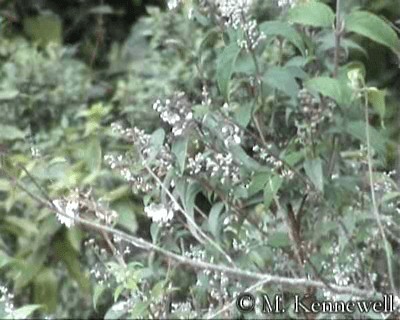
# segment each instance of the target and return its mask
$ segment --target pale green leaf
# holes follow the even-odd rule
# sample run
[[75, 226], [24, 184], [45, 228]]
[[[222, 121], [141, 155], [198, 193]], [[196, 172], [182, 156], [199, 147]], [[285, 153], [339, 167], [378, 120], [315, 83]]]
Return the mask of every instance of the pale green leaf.
[[58, 279], [55, 274], [53, 269], [49, 268], [43, 268], [39, 274], [36, 277], [33, 283], [33, 287], [34, 301], [37, 304], [44, 305], [46, 313], [52, 313], [56, 310], [57, 306], [58, 299]]
[[323, 192], [324, 188], [324, 181], [322, 165], [322, 161], [319, 157], [314, 159], [309, 159], [304, 162], [304, 168], [307, 175], [319, 191]]
[[271, 234], [268, 238], [268, 244], [273, 247], [277, 248], [286, 247], [290, 245], [290, 240], [287, 232], [282, 232], [278, 231]]
[[344, 100], [344, 95], [342, 85], [337, 79], [326, 77], [318, 77], [308, 80], [304, 85], [310, 90], [315, 91], [323, 95], [331, 98], [341, 104]]
[[62, 23], [61, 19], [57, 16], [52, 14], [43, 14], [41, 15], [28, 17], [28, 16], [23, 19], [23, 25], [24, 31], [32, 40], [40, 43], [41, 44], [45, 45], [51, 42], [60, 44], [62, 41]]
[[310, 1], [312, 2], [302, 3], [297, 5], [290, 9], [288, 13], [288, 18], [290, 22], [295, 23], [317, 27], [332, 27], [335, 19], [335, 15], [331, 8], [325, 4], [320, 2]]
[[236, 42], [232, 42], [229, 46], [225, 47], [222, 53], [219, 55], [217, 63], [217, 80], [218, 86], [222, 94], [226, 100], [229, 100], [229, 83], [233, 73], [235, 62], [240, 52], [240, 48]]
[[219, 221], [220, 216], [221, 212], [225, 205], [221, 202], [217, 202], [219, 203], [214, 204], [210, 212], [208, 220], [208, 225], [211, 232], [215, 238], [218, 238], [219, 234], [219, 229], [221, 225]]
[[186, 157], [187, 153], [188, 142], [188, 138], [189, 137], [185, 136], [177, 139], [174, 143], [172, 147], [172, 152], [176, 157], [180, 172], [182, 175], [185, 168]]
[[368, 100], [379, 115], [381, 119], [382, 120], [383, 120], [386, 112], [386, 107], [385, 100], [386, 92], [382, 90], [379, 90], [375, 88], [368, 88]]
[[12, 89], [10, 90], [6, 90], [0, 91], [0, 101], [3, 100], [10, 100], [14, 99], [18, 96], [19, 92], [18, 90]]
[[24, 306], [19, 308], [13, 311], [13, 318], [16, 319], [25, 319], [29, 316], [35, 311], [40, 308], [41, 308], [41, 305], [26, 305]]
[[400, 41], [392, 27], [389, 24], [379, 17], [369, 12], [363, 11], [355, 11], [346, 17], [345, 23], [345, 27], [348, 32], [353, 32], [359, 34], [368, 38], [376, 42], [388, 47], [397, 53], [400, 53]]
[[[387, 141], [383, 135], [376, 129], [369, 125], [370, 140], [371, 146], [374, 149], [381, 155], [385, 154]], [[355, 122], [350, 122], [346, 128], [346, 131], [355, 138], [361, 141], [365, 146], [367, 142], [366, 139], [366, 127], [365, 122], [361, 121], [353, 121]]]
[[290, 69], [279, 67], [270, 67], [267, 71], [263, 79], [269, 86], [275, 89], [282, 91], [288, 95], [288, 96], [295, 97], [297, 96], [299, 90], [299, 86], [296, 81], [294, 75], [290, 71]]
[[11, 140], [24, 139], [25, 137], [25, 133], [16, 127], [8, 125], [4, 125], [0, 124], [0, 141], [3, 140]]
[[279, 21], [267, 21], [260, 24], [259, 28], [261, 32], [262, 32], [267, 36], [280, 36], [287, 39], [291, 43], [298, 48], [303, 55], [305, 54], [305, 49], [304, 44], [302, 38], [296, 29], [286, 23]]

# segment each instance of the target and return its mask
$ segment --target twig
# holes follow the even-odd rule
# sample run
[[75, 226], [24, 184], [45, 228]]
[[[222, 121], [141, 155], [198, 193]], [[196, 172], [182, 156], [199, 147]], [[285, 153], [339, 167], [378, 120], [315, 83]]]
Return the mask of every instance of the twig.
[[367, 155], [369, 178], [370, 190], [373, 208], [373, 212], [383, 241], [386, 255], [389, 277], [390, 284], [393, 294], [397, 292], [395, 287], [394, 280], [392, 265], [390, 254], [390, 250], [389, 246], [385, 232], [378, 209], [378, 207], [375, 194], [373, 173], [372, 156], [370, 139], [369, 122], [369, 110], [368, 93], [366, 88], [364, 88], [364, 92], [365, 124], [366, 127], [365, 131], [366, 135], [367, 151]]
[[[334, 61], [334, 66], [333, 77], [337, 79], [339, 67], [340, 52], [341, 44], [341, 38], [343, 34], [344, 28], [344, 24], [341, 18], [341, 0], [336, 0], [336, 18], [334, 34], [335, 36]], [[328, 167], [328, 177], [330, 178], [332, 174], [334, 169], [335, 159], [337, 155], [337, 137], [334, 133], [332, 140], [332, 144], [333, 150], [330, 157]]]
[[198, 227], [196, 223], [191, 216], [187, 213], [174, 196], [164, 185], [157, 175], [153, 172], [151, 168], [146, 164], [143, 165], [150, 174], [164, 190], [173, 202], [174, 204], [178, 209], [185, 217], [191, 225], [195, 228], [198, 233], [212, 245], [223, 255], [230, 264], [234, 266], [235, 264], [233, 261], [225, 251], [213, 240]]
[[[138, 237], [130, 235], [124, 232], [111, 227], [105, 226], [95, 222], [78, 217], [74, 217], [75, 221], [79, 223], [95, 230], [101, 230], [111, 234], [137, 247], [145, 250], [154, 251], [174, 260], [180, 263], [188, 265], [196, 269], [206, 269], [225, 273], [238, 278], [261, 281], [266, 284], [271, 284], [294, 288], [303, 287], [314, 287], [331, 291], [323, 282], [301, 278], [293, 278], [277, 276], [272, 274], [268, 274], [248, 271], [233, 267], [201, 261], [191, 259], [169, 251]], [[338, 293], [343, 294], [348, 294], [359, 297], [366, 298], [375, 298], [383, 295], [380, 292], [360, 289], [356, 287], [348, 286], [344, 287], [333, 284], [329, 286]], [[61, 211], [55, 206], [53, 202], [49, 202], [40, 198], [27, 189], [23, 184], [6, 173], [7, 177], [19, 188], [40, 204], [65, 217], [72, 219], [66, 213]]]

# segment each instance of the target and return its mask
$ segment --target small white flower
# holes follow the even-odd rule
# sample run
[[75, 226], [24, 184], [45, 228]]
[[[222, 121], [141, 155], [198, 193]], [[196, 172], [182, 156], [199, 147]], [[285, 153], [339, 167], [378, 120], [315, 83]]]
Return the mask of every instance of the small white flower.
[[177, 8], [180, 4], [182, 2], [179, 0], [169, 0], [168, 3], [168, 8], [169, 10], [173, 10]]
[[155, 222], [159, 222], [164, 223], [169, 221], [173, 219], [174, 214], [173, 210], [170, 210], [166, 208], [163, 204], [154, 204], [154, 203], [144, 208], [144, 210], [148, 217], [152, 219], [154, 223]]
[[[64, 207], [64, 201], [62, 200], [54, 200], [53, 203], [57, 209], [56, 216], [60, 223], [65, 225], [68, 229], [69, 228], [75, 224], [75, 218], [78, 214], [79, 203], [76, 201], [68, 201], [66, 205]], [[60, 213], [64, 213], [64, 215], [62, 214]]]

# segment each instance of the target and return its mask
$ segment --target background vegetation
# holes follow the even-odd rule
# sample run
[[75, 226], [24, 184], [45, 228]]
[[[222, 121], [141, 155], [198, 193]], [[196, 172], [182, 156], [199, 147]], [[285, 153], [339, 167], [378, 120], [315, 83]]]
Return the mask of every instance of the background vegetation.
[[[398, 304], [399, 272], [400, 191], [399, 105], [400, 7], [396, 0], [299, 1], [230, 1], [226, 0], [168, 1], [45, 0], [41, 1], [2, 0], [0, 8], [0, 318], [48, 317], [53, 318], [177, 318], [266, 317], [258, 311], [242, 315], [235, 309], [235, 299], [240, 292], [283, 294], [288, 313], [277, 316], [312, 319], [308, 313], [293, 314], [290, 298], [295, 294], [311, 294], [317, 299], [381, 299], [382, 293], [392, 293]], [[373, 319], [388, 315], [370, 312], [367, 316]], [[332, 318], [336, 315], [319, 314], [318, 318]]]

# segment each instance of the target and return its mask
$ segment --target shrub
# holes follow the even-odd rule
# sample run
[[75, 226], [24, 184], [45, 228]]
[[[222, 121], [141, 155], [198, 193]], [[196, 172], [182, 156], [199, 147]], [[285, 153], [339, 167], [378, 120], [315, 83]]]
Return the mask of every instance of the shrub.
[[[397, 306], [397, 273], [398, 189], [392, 151], [395, 147], [388, 125], [386, 96], [391, 93], [367, 77], [368, 67], [354, 57], [367, 51], [358, 42], [366, 39], [394, 57], [400, 53], [400, 40], [388, 22], [369, 11], [337, 4], [336, 11], [320, 1], [279, 1], [274, 5], [254, 1], [201, 0], [191, 3], [169, 1], [170, 11], [149, 10], [150, 14], [135, 26], [125, 46], [111, 54], [111, 69], [120, 70], [119, 58], [130, 61], [129, 71], [117, 81], [113, 97], [70, 116], [77, 121], [63, 132], [55, 129], [48, 136], [60, 136], [62, 149], [49, 148], [47, 161], [34, 161], [15, 155], [8, 155], [2, 172], [22, 191], [14, 199], [13, 190], [4, 182], [4, 206], [19, 219], [26, 209], [40, 206], [36, 220], [43, 232], [40, 236], [26, 224], [25, 244], [33, 233], [37, 239], [21, 272], [23, 276], [13, 275], [17, 289], [33, 282], [36, 288], [53, 277], [45, 245], [50, 238], [54, 242], [49, 250], [63, 263], [84, 292], [89, 288], [85, 274], [78, 269], [78, 253], [85, 252], [83, 262], [89, 267], [93, 283], [93, 308], [106, 309], [104, 318], [174, 318], [265, 317], [258, 303], [254, 313], [240, 313], [236, 304], [241, 293], [248, 292], [282, 296], [286, 312], [281, 317], [307, 318], [311, 315], [293, 310], [294, 295], [300, 295], [305, 308], [310, 308], [315, 300], [340, 301], [382, 299], [382, 294], [393, 294]], [[27, 255], [26, 245], [14, 243], [19, 253], [12, 258], [4, 254], [4, 266], [18, 264], [18, 256]], [[144, 51], [130, 47], [135, 40], [146, 46]], [[33, 264], [39, 267], [33, 273], [26, 270]], [[361, 309], [353, 317], [366, 316]], [[378, 314], [371, 312], [367, 316], [374, 318]]]

